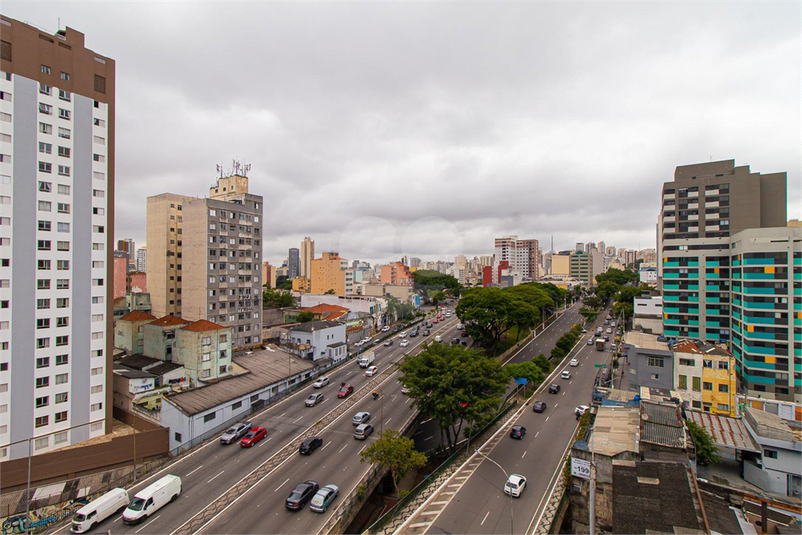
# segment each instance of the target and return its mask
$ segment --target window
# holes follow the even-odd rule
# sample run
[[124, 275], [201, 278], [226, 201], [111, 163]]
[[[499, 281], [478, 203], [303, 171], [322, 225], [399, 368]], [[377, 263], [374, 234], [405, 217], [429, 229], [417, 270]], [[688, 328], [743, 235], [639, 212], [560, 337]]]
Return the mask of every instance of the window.
[[39, 169], [40, 172], [45, 173], [51, 173], [52, 171], [52, 164], [48, 162], [44, 162], [40, 161], [38, 165]]
[[44, 103], [39, 103], [39, 112], [46, 115], [52, 115], [52, 106], [48, 104]]
[[106, 90], [106, 81], [105, 77], [95, 74], [94, 77], [94, 88], [97, 92], [105, 94]]
[[52, 88], [50, 85], [39, 82], [39, 93], [42, 94], [50, 96], [51, 94]]
[[49, 385], [49, 377], [39, 377], [37, 378], [36, 379], [36, 388], [41, 388], [50, 386]]
[[7, 113], [4, 113], [0, 112], [0, 122], [8, 122], [8, 123], [12, 122], [12, 115]]
[[36, 438], [34, 442], [34, 448], [35, 450], [39, 450], [47, 448], [49, 445], [49, 436], [44, 436], [46, 437]]
[[51, 230], [51, 221], [39, 220], [38, 223], [38, 230], [46, 232]]
[[50, 328], [50, 319], [48, 318], [40, 318], [36, 320], [37, 322], [37, 329], [43, 329]]
[[104, 138], [100, 136], [93, 136], [93, 140], [95, 144], [101, 145], [105, 145], [105, 138]]
[[63, 373], [65, 374], [57, 374], [55, 377], [55, 384], [65, 384], [67, 383], [69, 378], [69, 374], [67, 373]]
[[703, 389], [707, 391], [712, 391], [713, 389], [713, 384], [710, 382], [704, 382], [703, 385]]
[[664, 365], [664, 359], [660, 357], [649, 357], [648, 360], [648, 366], [653, 367], [663, 367]]
[[64, 157], [70, 157], [71, 153], [71, 149], [68, 147], [59, 146], [58, 149], [58, 155]]
[[70, 283], [69, 279], [57, 279], [57, 284], [56, 289], [69, 289], [70, 287]]
[[177, 432], [175, 432], [174, 435], [174, 440], [179, 443], [183, 442], [182, 441], [182, 434]]
[[70, 79], [70, 74], [62, 71], [60, 74], [61, 79], [67, 81], [71, 80]]
[[69, 269], [69, 260], [58, 260], [57, 263], [57, 270], [64, 271], [70, 270]]
[[93, 154], [93, 159], [95, 162], [104, 163], [105, 161], [105, 156], [103, 155], [97, 154]]
[[51, 74], [51, 69], [49, 66], [42, 64], [41, 67], [41, 72], [45, 74]]
[[694, 359], [682, 358], [679, 359], [679, 364], [683, 366], [694, 366], [695, 362]]
[[49, 405], [49, 396], [45, 396], [37, 398], [36, 397], [35, 404], [36, 408], [40, 408], [45, 407]]
[[764, 457], [766, 458], [777, 459], [778, 457], [778, 452], [779, 451], [766, 448], [764, 448]]
[[52, 134], [52, 125], [40, 122], [39, 125], [39, 132], [44, 134], [48, 134], [48, 135]]
[[[52, 182], [40, 181], [38, 183], [38, 188], [40, 192], [50, 193], [52, 190]], [[42, 202], [43, 201], [40, 201], [40, 207]]]
[[58, 174], [61, 176], [70, 176], [71, 170], [70, 166], [58, 165]]
[[56, 339], [56, 346], [64, 346], [69, 344], [69, 335], [63, 335], [61, 336], [57, 336]]
[[705, 368], [712, 369], [713, 367], [712, 360], [710, 359], [703, 359], [703, 368]]
[[50, 361], [49, 357], [41, 357], [36, 359], [36, 367], [37, 369], [44, 368], [48, 367]]
[[46, 290], [50, 289], [50, 280], [48, 279], [38, 279], [37, 282], [37, 289], [42, 290]]
[[70, 249], [70, 245], [68, 241], [57, 241], [57, 250], [60, 251], [69, 251]]
[[102, 190], [95, 189], [94, 191], [93, 189], [93, 195], [94, 197], [103, 198], [105, 197], [105, 192]]
[[57, 298], [57, 302], [56, 307], [59, 308], [68, 308], [69, 306], [69, 298]]
[[103, 406], [103, 403], [95, 403], [97, 404], [93, 404], [89, 407], [92, 412], [102, 410]]
[[37, 309], [49, 309], [50, 307], [50, 299], [37, 299]]
[[58, 213], [69, 214], [70, 212], [70, 204], [66, 203], [58, 203], [57, 205], [57, 209]]
[[52, 144], [49, 143], [39, 142], [39, 152], [45, 154], [51, 154], [52, 152]]
[[45, 415], [46, 416], [41, 416], [36, 418], [35, 421], [35, 427], [38, 427], [36, 428], [47, 426], [49, 422], [49, 416]]
[[50, 270], [51, 268], [51, 261], [46, 259], [42, 259], [37, 261], [37, 269], [40, 270]]
[[57, 445], [68, 441], [68, 434], [67, 430], [62, 432], [56, 433], [54, 436], [54, 445]]
[[65, 109], [59, 108], [59, 118], [67, 120], [70, 120], [71, 116], [71, 115], [70, 111]]
[[94, 376], [101, 375], [103, 372], [103, 368], [101, 367], [91, 368], [91, 375]]
[[52, 206], [51, 202], [47, 201], [38, 201], [38, 210], [41, 211], [47, 211], [47, 212], [51, 211], [51, 206]]
[[63, 355], [57, 355], [55, 359], [55, 364], [56, 366], [61, 365], [68, 364], [69, 360], [69, 356], [65, 354]]
[[99, 180], [105, 180], [105, 174], [102, 172], [94, 171], [93, 174], [93, 178]]
[[59, 127], [58, 131], [58, 135], [60, 138], [69, 139], [71, 138], [71, 133], [70, 129]]
[[56, 327], [68, 327], [69, 325], [69, 317], [60, 317], [56, 318]]
[[729, 362], [727, 361], [718, 361], [718, 369], [721, 370], [728, 370], [729, 368]]
[[68, 393], [66, 392], [62, 392], [64, 393], [59, 393], [55, 395], [55, 402], [56, 404], [63, 403], [68, 401]]
[[60, 89], [59, 92], [59, 99], [66, 101], [71, 101], [71, 93], [65, 90]]
[[659, 380], [660, 377], [659, 374], [651, 374], [651, 379], [656, 381]]
[[701, 391], [701, 378], [699, 377], [692, 377], [692, 390], [697, 392]]
[[213, 420], [216, 418], [216, 413], [213, 412], [204, 416], [204, 421], [205, 423]]
[[678, 378], [678, 389], [685, 390], [687, 390], [687, 376], [685, 375], [679, 375]]
[[104, 127], [105, 127], [105, 120], [100, 119], [98, 118], [94, 118], [93, 123], [95, 126]]

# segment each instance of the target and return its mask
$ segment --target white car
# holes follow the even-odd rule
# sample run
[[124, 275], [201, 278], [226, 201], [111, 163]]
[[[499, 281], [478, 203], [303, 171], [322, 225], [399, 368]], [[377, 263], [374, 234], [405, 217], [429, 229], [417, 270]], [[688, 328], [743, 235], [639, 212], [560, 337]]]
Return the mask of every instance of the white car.
[[387, 332], [391, 329], [390, 328], [389, 326], [384, 326], [383, 328], [382, 326], [381, 332]]
[[411, 388], [405, 386], [401, 388], [401, 393], [405, 395], [410, 393], [411, 392]]
[[369, 342], [371, 339], [370, 335], [365, 337], [361, 340], [365, 343]]
[[313, 387], [317, 389], [322, 388], [328, 384], [329, 384], [329, 378], [324, 376], [319, 378], [314, 382]]
[[571, 374], [570, 371], [566, 370], [561, 373], [561, 378], [564, 379], [569, 379], [571, 378]]
[[364, 343], [364, 341], [360, 340], [355, 343], [354, 344], [355, 347], [361, 347]]
[[400, 339], [406, 338], [408, 333], [406, 331], [402, 331], [398, 336], [398, 338], [402, 338]]
[[579, 416], [583, 415], [588, 409], [589, 411], [589, 406], [585, 405], [576, 406], [574, 412]]
[[376, 366], [371, 366], [366, 369], [366, 370], [364, 375], [367, 377], [371, 377], [375, 375], [377, 373], [378, 367]]
[[504, 493], [509, 494], [513, 497], [520, 497], [522, 493], [525, 488], [527, 482], [525, 477], [519, 474], [511, 474], [508, 479], [504, 486]]
[[595, 339], [592, 338], [588, 339], [587, 344], [588, 345], [592, 345], [594, 344], [594, 340]]
[[570, 360], [569, 365], [573, 367], [577, 367], [579, 365], [579, 361], [576, 359], [571, 359], [571, 362]]
[[407, 339], [402, 339], [400, 343], [400, 347], [407, 347], [409, 344], [409, 340]]

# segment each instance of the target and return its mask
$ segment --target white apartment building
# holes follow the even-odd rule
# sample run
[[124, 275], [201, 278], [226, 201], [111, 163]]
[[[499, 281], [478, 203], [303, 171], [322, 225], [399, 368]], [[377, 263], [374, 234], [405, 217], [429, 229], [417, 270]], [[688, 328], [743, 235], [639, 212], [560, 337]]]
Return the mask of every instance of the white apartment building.
[[50, 34], [16, 20], [0, 16], [0, 213], [0, 460], [12, 459], [47, 452], [110, 432], [112, 417], [111, 325], [113, 317], [110, 289], [113, 242], [115, 61], [84, 48], [84, 35], [70, 28]]

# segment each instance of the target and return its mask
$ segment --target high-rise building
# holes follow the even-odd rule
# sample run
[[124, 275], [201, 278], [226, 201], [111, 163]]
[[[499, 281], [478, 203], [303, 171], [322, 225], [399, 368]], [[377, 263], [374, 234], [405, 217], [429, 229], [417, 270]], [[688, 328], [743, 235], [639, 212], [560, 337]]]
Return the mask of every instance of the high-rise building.
[[0, 461], [46, 452], [112, 432], [112, 334], [113, 306], [110, 287], [113, 276], [115, 153], [115, 61], [85, 48], [84, 34], [70, 28], [51, 34], [16, 20], [0, 15], [0, 218], [5, 222], [0, 227], [0, 415]]
[[508, 236], [495, 239], [495, 261], [498, 263], [505, 261], [509, 262], [509, 267], [511, 271], [519, 273], [523, 280], [537, 280], [541, 278], [540, 269], [542, 262], [542, 254], [538, 240], [532, 239], [519, 240], [516, 236]]
[[275, 271], [274, 267], [270, 265], [269, 261], [264, 261], [262, 268], [262, 279], [263, 285], [267, 285], [270, 289], [275, 287]]
[[412, 276], [409, 267], [401, 262], [395, 262], [388, 265], [381, 266], [380, 275], [382, 284], [399, 285], [407, 285], [412, 284]]
[[752, 395], [772, 399], [802, 402], [802, 338], [799, 333], [802, 321], [802, 227], [776, 227], [744, 230], [732, 235], [730, 252], [731, 278], [731, 349], [737, 360], [736, 370], [742, 386]]
[[576, 251], [572, 251], [569, 256], [569, 261], [570, 265], [569, 274], [572, 279], [582, 281], [586, 286], [590, 285], [594, 277], [593, 270], [593, 261], [591, 255], [583, 252]]
[[578, 252], [586, 252], [584, 244], [580, 242], [577, 242], [575, 245], [575, 250]]
[[331, 291], [336, 295], [346, 295], [346, 279], [345, 272], [341, 267], [341, 259], [336, 252], [324, 252], [321, 258], [312, 259], [312, 277], [310, 281], [310, 293], [315, 294], [324, 294]]
[[730, 341], [731, 295], [731, 235], [747, 229], [785, 226], [787, 209], [786, 188], [786, 172], [762, 175], [751, 172], [748, 166], [735, 167], [734, 159], [676, 167], [673, 181], [664, 183], [662, 190], [662, 207], [658, 223], [658, 284], [662, 287], [664, 304], [664, 332], [666, 336], [696, 339], [714, 343]]
[[122, 251], [128, 253], [129, 257], [133, 257], [135, 250], [135, 244], [133, 239], [125, 239], [117, 240], [117, 246], [116, 250]]
[[160, 317], [171, 315], [181, 318], [182, 310], [183, 243], [184, 205], [194, 198], [170, 193], [147, 197], [147, 241], [150, 257], [147, 263], [147, 277], [153, 316]]
[[291, 279], [301, 276], [301, 265], [300, 252], [298, 248], [290, 248], [288, 256], [288, 275], [290, 279]]
[[300, 275], [305, 277], [310, 278], [311, 274], [311, 262], [314, 258], [315, 242], [309, 237], [305, 237], [301, 243], [300, 254]]
[[232, 348], [243, 348], [261, 344], [262, 237], [263, 201], [261, 196], [249, 193], [246, 170], [237, 164], [233, 175], [218, 178], [216, 184], [209, 189], [209, 199], [194, 199], [184, 203], [183, 243], [182, 317], [187, 320], [207, 320], [232, 329], [233, 335]]
[[416, 269], [420, 267], [421, 263], [421, 259], [416, 257], [412, 257], [409, 259], [410, 263], [409, 267], [413, 269]]
[[141, 248], [137, 249], [136, 254], [136, 271], [143, 272], [147, 271], [147, 246], [142, 246]]

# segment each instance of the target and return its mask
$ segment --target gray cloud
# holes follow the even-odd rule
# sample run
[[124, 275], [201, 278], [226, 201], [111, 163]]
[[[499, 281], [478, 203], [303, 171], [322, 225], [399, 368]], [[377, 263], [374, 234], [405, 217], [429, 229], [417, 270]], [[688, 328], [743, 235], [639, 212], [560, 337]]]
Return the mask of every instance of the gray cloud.
[[117, 60], [117, 234], [144, 243], [146, 197], [166, 191], [202, 197], [215, 178], [215, 165], [238, 158], [252, 164], [251, 191], [265, 196], [265, 257], [276, 264], [307, 234], [316, 239], [318, 251], [336, 247], [345, 258], [383, 261], [407, 255], [432, 259], [492, 252], [494, 236], [514, 233], [565, 249], [577, 242], [598, 241], [625, 247], [653, 247], [660, 187], [677, 165], [731, 158], [760, 172], [788, 171], [789, 217], [802, 217], [800, 102], [802, 87], [800, 12], [796, 3], [592, 3], [392, 3], [32, 3], [11, 1], [3, 4], [3, 14], [55, 30], [56, 19], [87, 34], [87, 46]]

